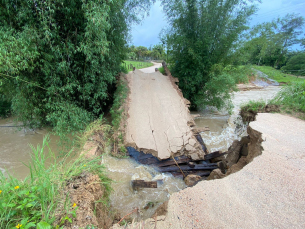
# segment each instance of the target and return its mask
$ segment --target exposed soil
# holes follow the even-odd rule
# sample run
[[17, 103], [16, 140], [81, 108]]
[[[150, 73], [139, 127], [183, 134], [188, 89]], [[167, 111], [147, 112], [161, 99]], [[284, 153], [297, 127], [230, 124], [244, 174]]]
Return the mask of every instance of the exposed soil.
[[[86, 228], [89, 226], [93, 226], [97, 228], [109, 228], [113, 223], [113, 218], [106, 203], [102, 202], [105, 200], [105, 190], [98, 175], [85, 173], [68, 182], [64, 193], [70, 197], [71, 203], [71, 212], [76, 208], [76, 217], [72, 217], [72, 214], [67, 216], [73, 220], [71, 224], [67, 219], [64, 224], [65, 228]], [[62, 220], [67, 215], [59, 215], [57, 219], [56, 225], [60, 225]], [[74, 203], [76, 205], [73, 207]]]
[[280, 109], [278, 105], [271, 105], [269, 104], [264, 107], [265, 108], [259, 109], [255, 111], [246, 106], [241, 109], [240, 114], [243, 120], [244, 123], [249, 122], [257, 120], [256, 119], [256, 115], [259, 113], [271, 113], [280, 112]]

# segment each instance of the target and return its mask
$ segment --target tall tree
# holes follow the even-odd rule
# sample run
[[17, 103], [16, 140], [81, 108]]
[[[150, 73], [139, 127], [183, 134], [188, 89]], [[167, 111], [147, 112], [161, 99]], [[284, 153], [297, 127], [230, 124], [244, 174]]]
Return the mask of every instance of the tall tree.
[[[248, 1], [238, 0], [161, 0], [171, 28], [165, 34], [168, 45], [170, 46], [172, 59], [172, 71], [175, 76], [179, 78], [179, 85], [183, 92], [186, 98], [190, 99], [195, 105], [199, 105], [203, 103], [217, 106], [219, 107], [224, 104], [221, 100], [228, 97], [228, 91], [215, 92], [215, 87], [211, 88], [216, 81], [211, 73], [213, 66], [227, 61], [228, 55], [235, 42], [239, 39], [240, 34], [247, 29], [246, 25], [249, 18], [255, 11], [255, 6], [248, 5]], [[231, 83], [223, 76], [223, 86], [228, 88]]]
[[60, 130], [67, 130], [83, 128], [91, 119], [101, 114], [112, 92], [116, 74], [120, 71], [120, 65], [126, 54], [126, 42], [129, 26], [134, 22], [139, 21], [150, 6], [153, 1], [149, 0], [118, 0], [114, 1], [92, 0], [85, 1], [81, 0], [70, 1], [64, 0], [43, 1], [29, 0], [18, 1], [2, 0], [0, 4], [0, 76], [6, 89], [6, 97], [10, 97], [13, 103], [13, 109], [16, 115], [23, 121], [32, 125], [50, 124]]
[[260, 65], [262, 64], [271, 66], [279, 68], [285, 64], [287, 57], [287, 55], [291, 48], [296, 44], [301, 44], [302, 40], [300, 37], [303, 31], [305, 20], [302, 16], [299, 16], [295, 14], [288, 14], [282, 18], [278, 18], [270, 22], [259, 24], [253, 27], [251, 31], [247, 42], [245, 42], [243, 49], [245, 55], [246, 53], [245, 59], [251, 63]]

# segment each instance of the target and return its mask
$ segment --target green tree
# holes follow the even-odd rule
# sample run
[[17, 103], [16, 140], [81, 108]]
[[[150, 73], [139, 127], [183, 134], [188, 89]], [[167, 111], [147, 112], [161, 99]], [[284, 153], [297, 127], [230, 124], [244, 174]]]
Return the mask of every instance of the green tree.
[[290, 58], [287, 63], [282, 69], [286, 71], [287, 72], [297, 75], [305, 75], [305, 52], [299, 52]]
[[165, 56], [165, 52], [163, 46], [164, 45], [158, 44], [156, 45], [154, 45], [152, 49], [152, 55], [154, 59], [160, 59], [164, 57]]
[[237, 0], [163, 0], [162, 2], [171, 27], [164, 35], [170, 50], [172, 61], [172, 71], [173, 75], [179, 78], [179, 85], [183, 92], [185, 97], [190, 100], [195, 105], [205, 104], [220, 107], [225, 104], [229, 91], [232, 87], [232, 79], [227, 76], [221, 76], [214, 74], [213, 69], [218, 69], [218, 67], [212, 67], [219, 64], [228, 62], [228, 57], [231, 50], [241, 34], [248, 28], [246, 25], [249, 18], [255, 11], [255, 7], [247, 4], [247, 1]]
[[142, 9], [148, 9], [153, 1], [147, 0], [121, 0], [111, 1], [93, 0], [85, 1], [81, 0], [69, 1], [65, 0], [41, 1], [26, 0], [22, 1], [16, 1], [2, 0], [0, 4], [0, 76], [3, 82], [3, 92], [12, 102], [13, 110], [20, 120], [32, 126], [38, 126], [44, 124], [54, 126], [56, 131], [65, 132], [84, 128], [88, 122], [102, 113], [112, 94], [115, 81], [115, 77], [120, 70], [120, 65], [126, 56], [126, 41], [131, 23], [139, 21], [146, 12]]
[[287, 14], [285, 17], [276, 19], [271, 22], [264, 23], [254, 26], [250, 32], [250, 35], [247, 42], [245, 42], [242, 52], [246, 62], [259, 65], [268, 65], [274, 67], [279, 68], [284, 65], [287, 59], [289, 51], [293, 45], [302, 43], [299, 37], [302, 33], [305, 21], [303, 17], [293, 14]]
[[142, 46], [138, 46], [137, 48], [136, 46], [136, 52], [138, 60], [143, 59], [145, 56], [148, 50], [146, 47]]

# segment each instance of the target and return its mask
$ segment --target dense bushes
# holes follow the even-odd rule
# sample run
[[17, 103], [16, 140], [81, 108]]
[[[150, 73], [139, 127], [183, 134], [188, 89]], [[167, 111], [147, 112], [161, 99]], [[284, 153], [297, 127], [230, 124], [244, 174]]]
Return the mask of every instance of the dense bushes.
[[301, 82], [295, 82], [288, 86], [285, 86], [271, 102], [282, 106], [282, 109], [287, 112], [292, 113], [302, 112], [303, 113], [302, 117], [305, 118], [305, 81]]
[[298, 53], [290, 58], [287, 63], [286, 66], [282, 67], [282, 71], [283, 70], [292, 74], [299, 75], [305, 75], [305, 54], [304, 52], [302, 53]]
[[0, 95], [0, 117], [7, 117], [9, 114], [11, 110], [11, 102], [8, 101], [4, 99], [4, 97]]
[[150, 0], [128, 0], [108, 1], [96, 0], [84, 1], [80, 0], [72, 1], [57, 0], [53, 1], [13, 1], [5, 0], [0, 2], [0, 75], [6, 95], [12, 102], [13, 111], [21, 121], [33, 127], [45, 124], [54, 126], [56, 131], [76, 130], [83, 129], [89, 121], [101, 114], [114, 90], [115, 77], [120, 70], [120, 66], [125, 57], [126, 50], [125, 46], [128, 34], [128, 26], [139, 18], [143, 13], [138, 14], [138, 9], [149, 9]]

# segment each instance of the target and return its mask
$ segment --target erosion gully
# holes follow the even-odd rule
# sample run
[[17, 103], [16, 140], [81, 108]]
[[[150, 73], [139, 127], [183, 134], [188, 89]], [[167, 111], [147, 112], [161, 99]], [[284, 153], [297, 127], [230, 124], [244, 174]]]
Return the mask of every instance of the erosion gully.
[[[112, 185], [113, 189], [110, 199], [113, 209], [118, 211], [121, 215], [125, 215], [129, 213], [135, 208], [140, 208], [140, 218], [143, 219], [149, 218], [162, 203], [168, 200], [169, 196], [173, 193], [186, 188], [182, 179], [176, 178], [169, 174], [157, 172], [153, 167], [140, 165], [132, 159], [119, 159], [106, 155], [102, 155], [102, 162], [106, 165], [108, 172], [108, 176], [114, 181]], [[226, 111], [213, 111], [209, 109], [194, 113], [196, 125], [200, 128], [208, 127], [211, 130], [203, 132], [201, 134], [210, 152], [221, 150], [226, 151], [235, 139], [239, 139], [246, 134], [246, 125], [243, 124], [239, 113], [240, 106], [250, 100], [267, 100], [273, 97], [281, 88], [274, 86], [269, 86], [259, 90], [240, 91], [233, 94], [233, 101], [234, 107], [233, 112], [230, 116]], [[32, 131], [23, 129], [19, 130], [14, 127], [6, 127], [14, 125], [11, 119], [1, 119], [0, 126], [7, 126], [5, 127], [0, 127], [0, 170], [5, 173], [9, 173], [22, 180], [29, 173], [29, 169], [24, 165], [29, 163], [30, 159], [31, 145], [35, 147], [42, 144], [43, 137], [50, 132], [46, 129]], [[144, 189], [135, 191], [131, 188], [130, 181], [135, 178], [139, 178], [149, 181], [158, 181], [158, 189]], [[57, 137], [50, 135], [50, 147], [55, 154], [58, 152], [56, 144]]]

